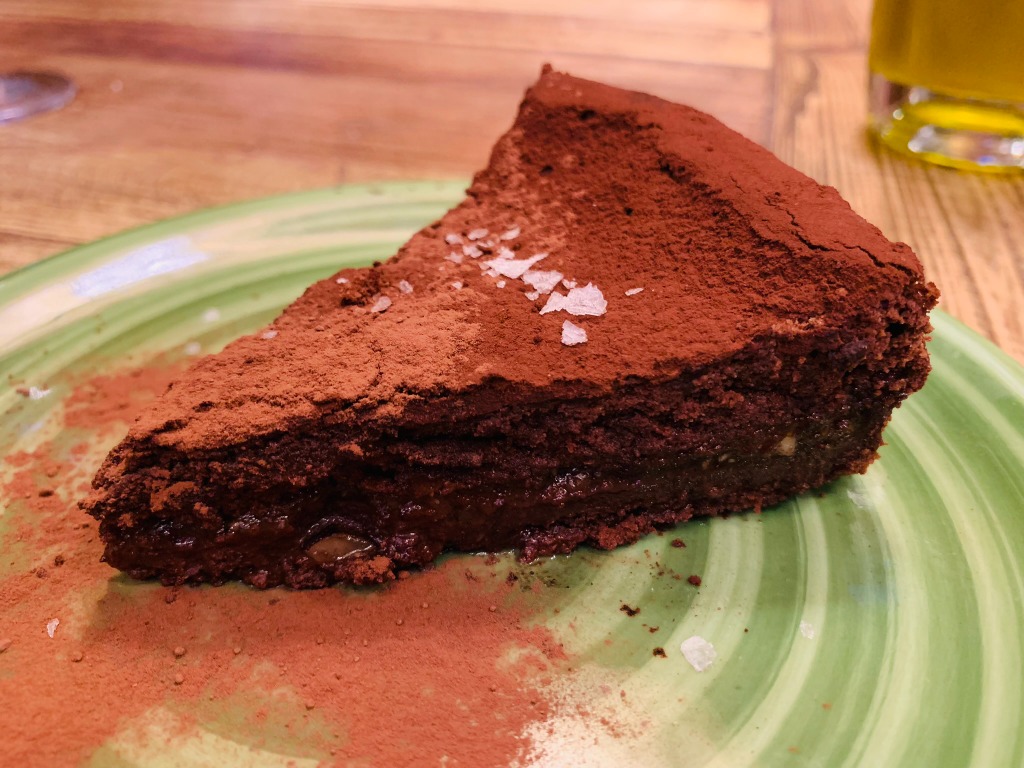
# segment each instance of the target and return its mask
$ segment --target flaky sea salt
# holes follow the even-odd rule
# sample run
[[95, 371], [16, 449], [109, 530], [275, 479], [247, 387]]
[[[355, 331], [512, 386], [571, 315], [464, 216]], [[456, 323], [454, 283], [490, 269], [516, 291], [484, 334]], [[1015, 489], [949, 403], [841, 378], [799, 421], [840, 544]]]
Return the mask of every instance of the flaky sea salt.
[[640, 293], [644, 291], [644, 287], [635, 287], [625, 291], [625, 296], [632, 296]]
[[275, 338], [278, 334], [278, 331], [272, 329], [264, 332], [260, 334], [260, 338], [267, 340]]
[[564, 345], [572, 346], [584, 343], [588, 340], [586, 330], [574, 324], [568, 320], [563, 321], [561, 340]]
[[526, 298], [532, 301], [535, 301], [540, 298], [541, 294], [537, 291], [531, 291], [524, 294]]
[[590, 283], [581, 288], [572, 288], [566, 296], [556, 292], [551, 294], [546, 304], [541, 310], [541, 314], [557, 311], [564, 311], [576, 316], [599, 316], [605, 314], [607, 307], [607, 302], [599, 288]]
[[497, 258], [504, 259], [515, 259], [515, 253], [510, 249], [505, 246], [500, 246], [497, 252]]
[[338, 277], [335, 282], [338, 284], [347, 284], [349, 283], [349, 279], [345, 277]]
[[533, 265], [547, 257], [548, 253], [540, 253], [526, 259], [514, 259], [494, 258], [481, 263], [482, 268], [488, 268], [505, 277], [516, 279], [521, 278]]
[[505, 287], [506, 285], [506, 281], [504, 280], [498, 280], [496, 284], [496, 287], [500, 289]]
[[445, 258], [450, 261], [456, 264], [461, 264], [464, 258], [463, 254], [455, 252], [450, 252]]
[[691, 636], [681, 643], [680, 650], [689, 664], [698, 672], [702, 672], [709, 668], [716, 659], [717, 654], [712, 644], [700, 636]]
[[399, 291], [404, 294], [409, 294], [413, 292], [413, 286], [408, 281], [403, 279], [404, 280], [399, 281], [398, 286]]
[[200, 343], [195, 341], [193, 341], [185, 344], [183, 348], [184, 353], [189, 356], [196, 356], [201, 354], [202, 349]]
[[477, 245], [482, 249], [487, 250], [493, 249], [495, 244], [491, 239], [484, 240], [478, 241]]
[[476, 259], [483, 255], [483, 253], [477, 246], [472, 244], [468, 244], [463, 246], [463, 254], [468, 257]]
[[462, 281], [455, 281], [450, 284], [453, 289], [458, 290], [462, 289], [464, 285]]
[[212, 323], [216, 322], [220, 319], [221, 315], [220, 311], [215, 308], [209, 308], [202, 315], [202, 321], [206, 323]]
[[500, 239], [506, 241], [511, 240], [516, 238], [520, 235], [521, 231], [520, 227], [515, 226], [500, 235]]
[[450, 233], [445, 236], [445, 242], [450, 245], [460, 245], [463, 241], [461, 235], [454, 233]]
[[815, 638], [815, 630], [812, 624], [806, 621], [801, 621], [799, 625], [799, 631], [804, 638], [811, 639]]
[[485, 228], [478, 228], [471, 231], [467, 234], [468, 239], [472, 241], [479, 240], [487, 236], [490, 232]]
[[562, 284], [568, 291], [578, 286], [576, 280], [562, 279]]
[[49, 637], [53, 638], [56, 630], [60, 623], [60, 620], [57, 618], [53, 618], [46, 623], [46, 630]]
[[387, 310], [392, 304], [391, 299], [386, 296], [380, 296], [372, 306], [371, 305], [370, 311], [374, 313], [381, 313]]
[[49, 395], [52, 391], [48, 388], [43, 388], [32, 386], [28, 387], [28, 396], [30, 400], [39, 400]]
[[522, 280], [537, 291], [542, 294], [550, 293], [559, 283], [563, 276], [562, 273], [555, 271], [529, 270], [523, 274]]

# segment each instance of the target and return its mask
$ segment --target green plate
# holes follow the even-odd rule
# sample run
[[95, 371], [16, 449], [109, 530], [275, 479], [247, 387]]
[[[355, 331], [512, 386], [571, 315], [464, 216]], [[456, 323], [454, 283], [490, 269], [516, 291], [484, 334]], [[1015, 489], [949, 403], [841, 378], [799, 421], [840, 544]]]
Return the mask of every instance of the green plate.
[[[934, 370], [927, 386], [896, 412], [879, 459], [865, 476], [848, 478], [764, 512], [687, 525], [608, 554], [586, 550], [538, 566], [546, 581], [561, 588], [536, 591], [531, 614], [561, 641], [573, 663], [574, 687], [543, 679], [554, 705], [546, 720], [533, 725], [520, 765], [766, 766], [1024, 766], [1024, 372], [1005, 354], [939, 311], [931, 348]], [[10, 384], [0, 396], [0, 442], [6, 455], [33, 448], [47, 432], [47, 417], [69, 397], [71, 371], [112, 370], [169, 351], [188, 354], [210, 351], [264, 323], [311, 282], [340, 268], [387, 257], [415, 229], [438, 216], [461, 197], [462, 184], [426, 182], [343, 187], [269, 199], [188, 215], [84, 246], [0, 279], [0, 368]], [[237, 751], [257, 738], [251, 724], [222, 717], [215, 728], [199, 720], [186, 745], [126, 722], [91, 759], [94, 764], [279, 765], [292, 756], [305, 766], [324, 758], [303, 748], [302, 733], [283, 733], [257, 750]], [[583, 700], [639, 727], [611, 736], [579, 718]], [[718, 658], [702, 673], [686, 662], [679, 645], [694, 635], [713, 643]], [[13, 385], [50, 385], [50, 395], [33, 401], [15, 393]], [[704, 579], [701, 588], [659, 574], [653, 563]], [[83, 461], [91, 471], [112, 439], [107, 435]], [[12, 651], [0, 656], [0, 680], [18, 660]], [[668, 658], [652, 656], [652, 625]], [[151, 588], [112, 578], [126, 592]], [[618, 609], [623, 602], [642, 610], [633, 618]], [[8, 570], [32, 564], [12, 555]], [[685, 550], [670, 545], [676, 535], [685, 539]]]

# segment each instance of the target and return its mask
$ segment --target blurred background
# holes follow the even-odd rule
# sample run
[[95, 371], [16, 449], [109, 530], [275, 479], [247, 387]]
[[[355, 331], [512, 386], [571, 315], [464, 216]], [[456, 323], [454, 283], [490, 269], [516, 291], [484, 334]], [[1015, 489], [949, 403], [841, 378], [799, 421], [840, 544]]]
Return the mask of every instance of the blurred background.
[[1024, 361], [1024, 250], [1024, 183], [1019, 175], [995, 177], [932, 167], [883, 149], [867, 138], [867, 53], [871, 0], [363, 0], [105, 0], [4, 0], [0, 5], [0, 70], [59, 70], [77, 83], [77, 97], [64, 109], [0, 125], [0, 274], [114, 232], [205, 207], [295, 190], [380, 179], [467, 178], [484, 163], [492, 142], [510, 124], [523, 90], [535, 79], [544, 61], [581, 76], [645, 91], [705, 109], [819, 181], [836, 186], [853, 206], [891, 237], [911, 243], [942, 290], [944, 308]]

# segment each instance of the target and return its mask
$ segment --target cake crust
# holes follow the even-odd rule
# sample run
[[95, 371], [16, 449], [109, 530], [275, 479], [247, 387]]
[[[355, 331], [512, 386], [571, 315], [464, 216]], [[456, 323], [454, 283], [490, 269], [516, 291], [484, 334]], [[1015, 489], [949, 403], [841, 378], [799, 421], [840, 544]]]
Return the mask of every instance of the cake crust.
[[[769, 504], [870, 464], [892, 409], [927, 376], [927, 313], [937, 297], [909, 246], [890, 242], [839, 197], [700, 111], [545, 69], [459, 206], [414, 236], [393, 259], [371, 268], [345, 271], [311, 286], [268, 330], [236, 340], [220, 353], [200, 360], [138, 420], [98, 473], [86, 509], [100, 520], [108, 561], [134, 575], [178, 582], [241, 578], [255, 585], [322, 586], [337, 580], [362, 582], [389, 579], [399, 567], [425, 564], [444, 549], [485, 550], [519, 548], [528, 558], [568, 550], [585, 541], [610, 548], [687, 517]], [[554, 292], [568, 297], [571, 284], [596, 286], [607, 306], [599, 316], [543, 311]], [[522, 261], [543, 254], [531, 269], [559, 275], [554, 291], [542, 293], [493, 260]], [[586, 343], [562, 344], [565, 319], [585, 331]]]

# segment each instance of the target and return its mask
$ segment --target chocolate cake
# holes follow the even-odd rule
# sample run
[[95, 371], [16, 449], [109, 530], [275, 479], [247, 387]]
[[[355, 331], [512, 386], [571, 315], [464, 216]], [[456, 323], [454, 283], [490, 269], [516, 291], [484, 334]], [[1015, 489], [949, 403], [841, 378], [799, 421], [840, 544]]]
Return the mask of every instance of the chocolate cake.
[[585, 543], [608, 549], [694, 516], [760, 508], [870, 465], [894, 407], [924, 383], [929, 367], [925, 342], [936, 294], [908, 246], [890, 242], [838, 197], [709, 116], [693, 109], [545, 69], [460, 205], [415, 235], [389, 262], [345, 271], [313, 285], [269, 327], [195, 363], [135, 424], [103, 464], [85, 508], [100, 521], [106, 561], [134, 576], [172, 583], [242, 580], [255, 586], [321, 587], [337, 581], [377, 583], [446, 551], [517, 550], [526, 559], [568, 552]]

